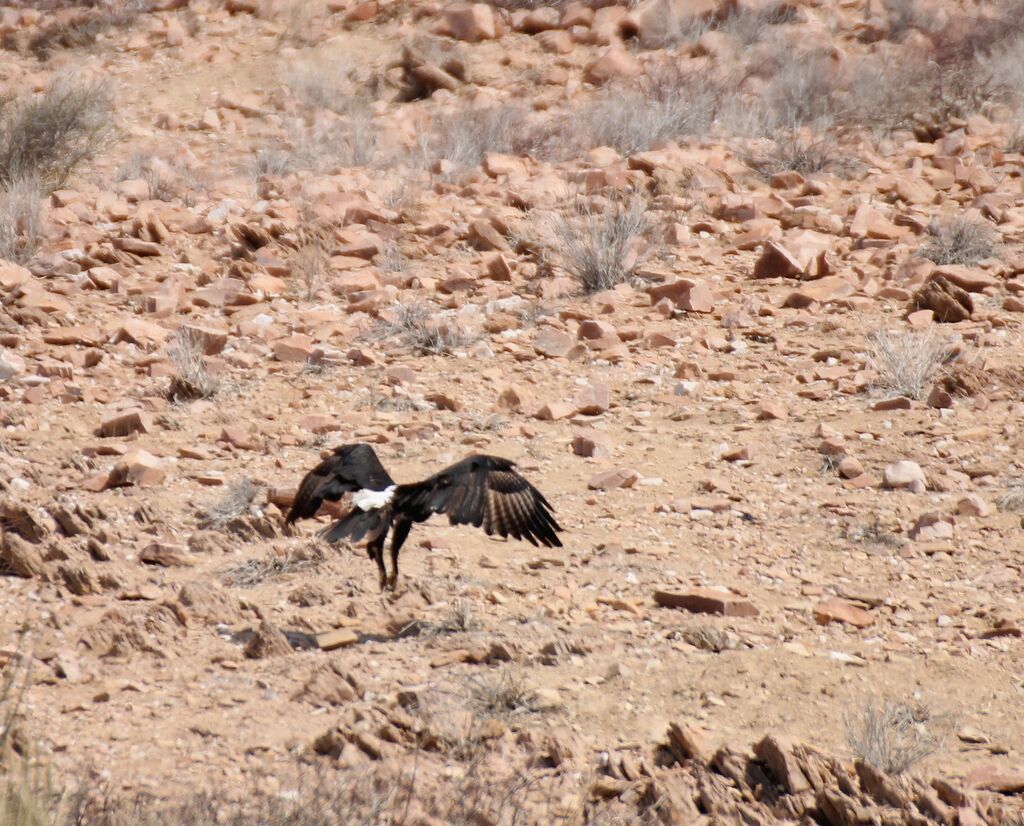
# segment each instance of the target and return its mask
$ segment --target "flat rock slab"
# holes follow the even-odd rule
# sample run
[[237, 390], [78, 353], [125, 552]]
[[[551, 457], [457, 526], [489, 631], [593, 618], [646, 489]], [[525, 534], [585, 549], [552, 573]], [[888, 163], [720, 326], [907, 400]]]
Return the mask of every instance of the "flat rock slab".
[[348, 647], [358, 642], [358, 633], [352, 629], [344, 628], [322, 633], [316, 636], [316, 640], [318, 647], [322, 650], [328, 651], [344, 647]]
[[654, 595], [655, 602], [662, 607], [679, 608], [695, 613], [706, 613], [737, 617], [751, 617], [758, 616], [759, 612], [752, 602], [738, 595], [712, 589], [695, 589], [684, 593], [656, 591]]

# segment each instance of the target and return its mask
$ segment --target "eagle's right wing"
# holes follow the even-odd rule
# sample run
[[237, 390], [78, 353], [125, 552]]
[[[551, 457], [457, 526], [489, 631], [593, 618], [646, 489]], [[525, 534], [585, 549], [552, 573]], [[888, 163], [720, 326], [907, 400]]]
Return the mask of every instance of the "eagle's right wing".
[[364, 443], [341, 446], [306, 474], [302, 480], [285, 522], [289, 525], [299, 519], [315, 516], [324, 501], [337, 501], [347, 493], [353, 493], [363, 490], [380, 491], [394, 484], [371, 446]]

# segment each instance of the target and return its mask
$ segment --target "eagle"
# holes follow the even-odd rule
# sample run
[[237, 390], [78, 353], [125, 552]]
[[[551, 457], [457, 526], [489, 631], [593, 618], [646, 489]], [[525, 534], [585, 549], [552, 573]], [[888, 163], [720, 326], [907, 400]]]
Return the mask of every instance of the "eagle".
[[[435, 514], [446, 514], [451, 525], [469, 524], [483, 528], [486, 534], [524, 539], [535, 546], [562, 547], [557, 532], [563, 531], [553, 516], [553, 508], [541, 492], [516, 471], [515, 462], [492, 455], [472, 454], [421, 481], [397, 485], [383, 466], [373, 448], [365, 442], [339, 446], [304, 476], [286, 517], [286, 525], [315, 516], [324, 501], [336, 501], [351, 493], [352, 508], [346, 515], [317, 533], [331, 544], [346, 539], [355, 543], [366, 537], [368, 555], [378, 566], [380, 588], [395, 591], [398, 574], [398, 555], [414, 523], [423, 522]], [[392, 534], [390, 549], [391, 573], [387, 572], [384, 561], [384, 547], [389, 530]]]

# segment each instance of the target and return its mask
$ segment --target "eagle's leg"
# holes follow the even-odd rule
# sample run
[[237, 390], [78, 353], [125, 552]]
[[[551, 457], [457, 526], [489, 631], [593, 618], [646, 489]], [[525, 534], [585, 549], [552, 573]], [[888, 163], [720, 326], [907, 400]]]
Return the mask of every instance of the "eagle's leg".
[[368, 545], [368, 550], [371, 556], [375, 561], [377, 565], [379, 573], [379, 586], [381, 591], [384, 591], [387, 580], [387, 574], [383, 558], [384, 552], [384, 537], [382, 536], [371, 541]]
[[398, 573], [398, 558], [400, 549], [409, 534], [412, 524], [408, 521], [402, 520], [395, 523], [394, 526], [390, 551], [392, 571], [388, 583], [391, 591], [394, 592], [396, 588]]

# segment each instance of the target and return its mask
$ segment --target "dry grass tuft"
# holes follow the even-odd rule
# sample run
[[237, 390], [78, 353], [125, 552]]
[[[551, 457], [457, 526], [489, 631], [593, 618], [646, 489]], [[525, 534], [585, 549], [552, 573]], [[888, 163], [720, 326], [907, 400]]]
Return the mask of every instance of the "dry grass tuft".
[[[82, 49], [94, 46], [100, 38], [109, 33], [126, 31], [136, 23], [140, 15], [149, 9], [149, 0], [112, 0], [104, 3], [70, 4], [76, 6], [89, 5], [94, 7], [82, 9], [73, 17], [45, 22], [26, 40], [19, 37], [19, 32], [12, 32], [4, 36], [4, 47], [17, 50], [27, 48], [39, 59], [45, 61], [57, 49]], [[46, 4], [32, 3], [37, 7]]]
[[366, 337], [376, 340], [399, 339], [420, 354], [447, 355], [476, 341], [478, 337], [451, 321], [436, 319], [437, 311], [423, 303], [406, 304], [397, 301], [390, 310], [387, 317], [378, 319]]
[[283, 555], [272, 552], [258, 558], [249, 560], [231, 566], [222, 571], [220, 579], [224, 584], [231, 587], [250, 588], [299, 572], [316, 570], [323, 561], [323, 552], [314, 547], [310, 549], [292, 550]]
[[468, 683], [470, 704], [476, 713], [493, 717], [504, 718], [536, 713], [538, 709], [533, 691], [528, 688], [522, 678], [508, 669], [503, 669], [496, 674], [485, 674], [471, 677]]
[[168, 348], [168, 356], [175, 370], [168, 389], [168, 398], [175, 402], [181, 402], [209, 398], [215, 395], [220, 387], [219, 381], [210, 374], [204, 362], [205, 350], [201, 338], [190, 329], [182, 328], [170, 340]]
[[807, 175], [842, 166], [840, 148], [829, 138], [809, 139], [801, 135], [776, 135], [769, 149], [752, 151], [742, 155], [741, 158], [745, 164], [759, 174], [768, 177], [777, 173], [792, 171]]
[[248, 513], [259, 491], [258, 487], [249, 477], [242, 477], [228, 485], [223, 495], [216, 501], [203, 510], [200, 522], [200, 527], [220, 530], [224, 528], [232, 521]]
[[6, 189], [0, 190], [0, 258], [18, 263], [25, 263], [35, 254], [39, 244], [39, 220], [42, 198], [38, 181], [33, 178], [21, 178], [10, 183]]
[[871, 336], [872, 350], [869, 356], [869, 364], [878, 375], [875, 386], [883, 391], [893, 393], [913, 399], [919, 399], [955, 353], [953, 341], [930, 328], [926, 332], [890, 331], [876, 331]]
[[896, 548], [901, 545], [900, 537], [896, 534], [884, 527], [876, 517], [873, 521], [854, 527], [847, 528], [844, 535], [849, 540], [856, 543], [880, 547]]
[[437, 636], [460, 633], [464, 633], [477, 629], [477, 624], [473, 616], [470, 603], [461, 599], [455, 599], [446, 617], [438, 623], [428, 623], [423, 631], [428, 636]]
[[847, 742], [857, 757], [890, 775], [902, 774], [941, 747], [949, 722], [946, 718], [934, 715], [926, 706], [916, 702], [910, 703], [883, 698], [870, 697], [859, 710], [846, 718]]
[[57, 79], [40, 95], [17, 100], [10, 96], [0, 98], [0, 189], [9, 189], [15, 182], [28, 179], [37, 179], [45, 193], [61, 187], [78, 167], [92, 158], [107, 144], [111, 136], [111, 115], [113, 107], [113, 95], [110, 87], [105, 81], [81, 81], [65, 76]]
[[579, 281], [585, 293], [599, 292], [630, 281], [641, 259], [637, 247], [647, 226], [647, 204], [641, 196], [633, 195], [625, 199], [615, 196], [608, 198], [603, 207], [595, 207], [590, 200], [577, 199], [568, 213], [556, 216], [554, 220], [553, 234], [558, 246], [553, 250], [562, 267]]
[[690, 75], [677, 71], [662, 71], [646, 77], [638, 86], [614, 85], [601, 92], [565, 123], [563, 131], [566, 135], [579, 134], [585, 141], [584, 148], [575, 145], [574, 149], [608, 146], [627, 156], [649, 149], [661, 142], [691, 135], [700, 137], [709, 129], [716, 113], [718, 91]]
[[435, 118], [426, 133], [420, 136], [418, 152], [420, 163], [427, 166], [436, 161], [444, 162], [453, 168], [446, 175], [459, 175], [480, 165], [488, 152], [517, 155], [547, 155], [547, 141], [553, 137], [530, 123], [527, 108], [515, 102], [484, 108], [463, 107], [452, 114]]
[[989, 224], [983, 220], [958, 216], [943, 226], [935, 226], [931, 228], [932, 239], [921, 249], [921, 255], [939, 265], [961, 265], [970, 266], [998, 254], [998, 247], [995, 232]]

